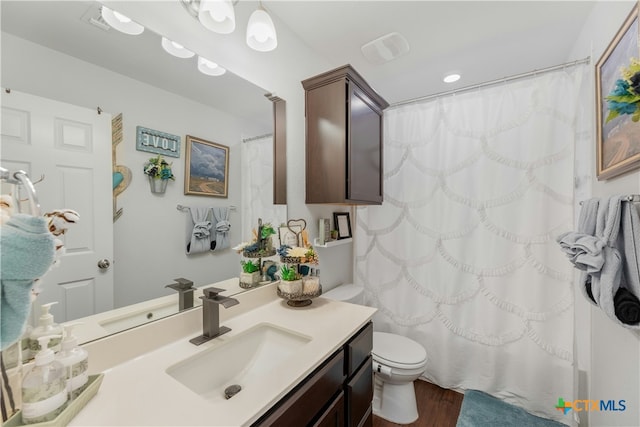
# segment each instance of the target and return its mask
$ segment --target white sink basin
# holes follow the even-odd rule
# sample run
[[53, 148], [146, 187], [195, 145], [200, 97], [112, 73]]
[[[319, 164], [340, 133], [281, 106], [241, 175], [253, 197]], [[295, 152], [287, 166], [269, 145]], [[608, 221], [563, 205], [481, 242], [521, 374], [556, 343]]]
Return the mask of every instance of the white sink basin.
[[178, 312], [178, 305], [176, 301], [170, 301], [164, 303], [142, 308], [133, 312], [116, 315], [98, 322], [100, 326], [107, 330], [110, 334], [141, 325], [152, 320], [159, 319]]
[[[310, 337], [271, 324], [263, 323], [255, 326], [233, 337], [229, 337], [219, 345], [188, 358], [168, 368], [166, 372], [178, 381], [202, 397], [210, 401], [225, 400], [225, 389], [237, 384], [243, 389], [251, 387], [259, 381], [260, 377], [277, 369], [286, 369], [287, 362], [290, 358], [295, 356], [297, 350], [312, 340]], [[224, 340], [224, 336], [216, 339]]]

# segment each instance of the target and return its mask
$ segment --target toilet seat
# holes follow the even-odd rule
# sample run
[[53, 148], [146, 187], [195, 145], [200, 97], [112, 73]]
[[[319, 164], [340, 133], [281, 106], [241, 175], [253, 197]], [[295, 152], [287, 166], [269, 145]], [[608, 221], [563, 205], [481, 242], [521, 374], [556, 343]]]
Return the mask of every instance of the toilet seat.
[[389, 367], [394, 368], [411, 370], [423, 368], [426, 364], [427, 357], [426, 350], [418, 343], [406, 337], [394, 334], [381, 332], [373, 332], [373, 344], [372, 355], [374, 360]]

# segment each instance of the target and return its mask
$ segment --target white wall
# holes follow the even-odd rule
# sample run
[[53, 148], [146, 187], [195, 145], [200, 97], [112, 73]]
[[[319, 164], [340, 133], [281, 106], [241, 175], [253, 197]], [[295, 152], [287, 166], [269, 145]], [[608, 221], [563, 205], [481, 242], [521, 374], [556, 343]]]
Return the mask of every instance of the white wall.
[[[117, 208], [123, 208], [123, 215], [114, 223], [115, 251], [115, 305], [119, 307], [172, 293], [165, 285], [180, 277], [191, 279], [199, 286], [236, 276], [240, 273], [240, 257], [232, 250], [186, 256], [184, 247], [187, 213], [176, 210], [177, 203], [187, 206], [237, 206], [237, 210], [230, 215], [232, 246], [241, 241], [240, 152], [240, 137], [264, 133], [265, 129], [257, 129], [254, 124], [187, 99], [13, 36], [2, 33], [2, 87], [91, 108], [99, 107], [113, 116], [123, 112], [124, 140], [117, 147], [117, 163], [129, 167], [133, 176], [131, 184], [117, 199]], [[185, 138], [187, 134], [230, 146], [230, 168], [228, 199], [184, 195]], [[182, 152], [179, 158], [165, 158], [172, 163], [176, 180], [169, 183], [165, 195], [152, 195], [147, 179], [142, 170], [144, 162], [155, 154], [135, 150], [136, 125], [182, 136]], [[271, 106], [265, 99], [267, 114]]]
[[[300, 81], [343, 64], [329, 64], [327, 60], [316, 55], [273, 15], [274, 23], [277, 29], [279, 43], [276, 50], [266, 53], [254, 51], [247, 47], [244, 39], [247, 17], [257, 6], [258, 2], [242, 1], [236, 6], [236, 30], [231, 35], [219, 35], [206, 30], [187, 14], [178, 2], [123, 2], [117, 1], [102, 1], [153, 31], [180, 42], [190, 49], [208, 58], [213, 58], [223, 67], [286, 100], [287, 116], [287, 151], [288, 219], [306, 219], [311, 237], [317, 237], [318, 218], [332, 218], [333, 211], [349, 211], [349, 207], [325, 205], [305, 205], [305, 137], [304, 94]], [[325, 291], [336, 284], [350, 282], [353, 276], [352, 255], [353, 245], [349, 244], [338, 247], [318, 250], [320, 260], [321, 282]], [[355, 229], [354, 218], [352, 212], [352, 229]]]
[[[582, 419], [592, 426], [640, 426], [640, 342], [637, 335], [613, 323], [597, 308], [588, 303], [580, 292], [576, 289], [576, 346], [580, 383], [580, 395], [574, 398], [595, 400], [624, 399], [627, 403], [627, 409], [623, 412], [597, 411], [580, 414]], [[635, 2], [631, 1], [597, 3], [576, 44], [570, 58], [578, 58], [591, 56], [593, 68], [600, 57], [624, 21]], [[593, 196], [603, 196], [617, 194], [640, 194], [640, 172], [634, 172], [606, 181], [597, 181], [595, 157], [595, 88], [590, 105], [594, 124], [590, 146], [576, 147], [578, 162], [589, 162], [589, 180]], [[592, 73], [592, 87], [595, 87], [595, 77]]]

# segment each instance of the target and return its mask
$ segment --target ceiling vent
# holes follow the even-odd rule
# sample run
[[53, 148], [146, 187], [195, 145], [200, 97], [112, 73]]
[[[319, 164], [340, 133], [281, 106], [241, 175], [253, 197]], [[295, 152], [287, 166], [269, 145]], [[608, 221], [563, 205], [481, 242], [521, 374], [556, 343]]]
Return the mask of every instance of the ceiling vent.
[[397, 32], [393, 32], [378, 38], [362, 46], [361, 50], [365, 58], [370, 62], [374, 64], [383, 64], [409, 52], [409, 44], [405, 37]]

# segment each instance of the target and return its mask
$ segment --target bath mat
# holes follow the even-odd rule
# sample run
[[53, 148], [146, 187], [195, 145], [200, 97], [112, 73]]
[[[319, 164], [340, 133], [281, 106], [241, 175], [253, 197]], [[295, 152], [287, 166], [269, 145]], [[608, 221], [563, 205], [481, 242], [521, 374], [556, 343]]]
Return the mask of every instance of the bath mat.
[[464, 396], [456, 427], [511, 427], [516, 426], [539, 427], [566, 427], [566, 425], [555, 421], [543, 418], [530, 414], [523, 409], [502, 401], [492, 396], [480, 391], [474, 390], [467, 390]]

